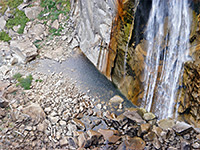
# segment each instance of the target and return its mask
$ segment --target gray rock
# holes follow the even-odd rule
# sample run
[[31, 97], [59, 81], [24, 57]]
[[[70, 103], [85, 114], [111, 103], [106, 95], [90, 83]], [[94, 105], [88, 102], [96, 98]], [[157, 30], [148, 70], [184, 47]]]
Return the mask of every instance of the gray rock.
[[5, 28], [6, 22], [6, 21], [2, 15], [0, 18], [0, 30], [3, 30]]
[[35, 46], [29, 39], [26, 39], [22, 41], [14, 40], [10, 41], [11, 50], [16, 54], [16, 56], [20, 62], [25, 63], [33, 59], [38, 55], [37, 48]]
[[193, 129], [192, 126], [184, 122], [178, 122], [172, 127], [175, 132], [180, 135], [182, 135], [188, 133]]
[[172, 119], [163, 119], [158, 122], [158, 126], [164, 130], [167, 130], [168, 128], [172, 128], [175, 124], [174, 120]]
[[63, 137], [59, 142], [61, 147], [69, 145], [68, 144], [68, 139], [65, 137]]
[[[115, 5], [112, 0], [104, 1], [95, 0], [93, 1], [83, 1], [77, 2], [79, 1], [72, 0], [71, 3], [72, 13], [76, 23], [77, 21], [77, 25], [76, 27], [78, 35], [78, 39], [80, 39], [80, 48], [94, 65], [97, 66], [98, 62], [98, 59], [101, 58], [103, 63], [104, 58], [101, 54], [99, 50], [99, 46], [104, 46], [106, 47], [102, 49], [102, 54], [106, 53], [108, 49], [107, 49], [106, 45], [109, 45], [110, 39], [110, 35], [111, 31], [112, 21], [115, 16]], [[100, 64], [98, 69], [101, 70], [102, 68], [101, 69], [102, 64]]]
[[146, 122], [142, 119], [142, 117], [136, 112], [138, 111], [127, 111], [122, 114], [131, 120], [135, 121], [136, 122], [141, 124]]
[[77, 126], [73, 124], [69, 123], [67, 126], [68, 131], [67, 134], [68, 136], [72, 136], [74, 131], [78, 130], [77, 129]]
[[10, 68], [6, 65], [4, 65], [0, 67], [0, 72], [4, 75], [6, 75], [10, 70]]
[[55, 116], [55, 117], [50, 116], [49, 118], [52, 124], [56, 124], [59, 120], [60, 119], [59, 116]]
[[42, 10], [41, 7], [35, 6], [33, 7], [29, 7], [25, 8], [25, 12], [26, 16], [30, 19], [36, 19], [41, 11]]
[[52, 26], [51, 27], [55, 29], [59, 29], [59, 24], [58, 20], [55, 20], [52, 24]]
[[45, 30], [45, 26], [42, 24], [37, 24], [35, 25], [29, 29], [28, 34], [31, 35], [32, 35], [33, 39], [35, 39], [40, 38], [42, 34], [43, 34]]

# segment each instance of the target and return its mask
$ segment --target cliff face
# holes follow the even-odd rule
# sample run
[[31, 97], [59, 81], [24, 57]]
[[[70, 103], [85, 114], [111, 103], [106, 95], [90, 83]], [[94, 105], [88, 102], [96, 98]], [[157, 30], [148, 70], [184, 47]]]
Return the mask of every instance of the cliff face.
[[[145, 71], [145, 59], [147, 55], [147, 41], [144, 35], [150, 13], [152, 1], [140, 0], [136, 1], [128, 0], [117, 0], [119, 1], [112, 0], [102, 1], [94, 0], [90, 1], [76, 0], [71, 0], [73, 17], [75, 18], [77, 34], [77, 37], [80, 43], [80, 48], [95, 66], [108, 78], [114, 82], [124, 95], [136, 105], [140, 106], [142, 102], [142, 98], [144, 94]], [[185, 63], [183, 71], [182, 81], [180, 81], [178, 94], [180, 95], [175, 101], [176, 105], [173, 107], [177, 107], [181, 118], [199, 127], [200, 118], [199, 113], [200, 107], [199, 103], [200, 95], [199, 85], [200, 47], [200, 20], [199, 13], [200, 7], [198, 1], [194, 0], [190, 8], [191, 13], [193, 14], [190, 39], [190, 55], [191, 61]], [[158, 68], [158, 74], [160, 74], [162, 69], [162, 61], [161, 64]], [[168, 21], [167, 16], [164, 22], [164, 28]], [[163, 48], [169, 46], [166, 44], [162, 44]]]
[[88, 58], [101, 72], [105, 72], [106, 68], [105, 68], [107, 63], [108, 47], [110, 40], [111, 30], [112, 26], [112, 22], [115, 16], [116, 12], [116, 4], [114, 0], [106, 0], [108, 1], [100, 0], [93, 0], [89, 1], [81, 0], [71, 0], [72, 14], [76, 23], [76, 26], [77, 36], [80, 43], [80, 47], [83, 52]]

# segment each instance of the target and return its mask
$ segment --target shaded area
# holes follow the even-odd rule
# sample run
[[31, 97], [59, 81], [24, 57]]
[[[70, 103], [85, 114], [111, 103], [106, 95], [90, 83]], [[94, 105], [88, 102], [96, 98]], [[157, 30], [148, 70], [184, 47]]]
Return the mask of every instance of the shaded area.
[[[46, 59], [41, 60], [37, 60], [31, 63], [29, 67], [34, 68], [39, 72], [46, 73], [51, 73], [55, 72], [59, 73], [62, 72], [64, 76], [65, 75], [71, 78], [72, 82], [75, 82], [77, 87], [85, 93], [88, 92], [88, 95], [94, 98], [95, 98], [96, 101], [101, 103], [102, 101], [106, 103], [110, 100], [109, 99], [115, 95], [120, 95], [124, 100], [123, 104], [124, 108], [132, 107], [136, 107], [128, 100], [127, 100], [125, 96], [116, 88], [112, 82], [107, 79], [104, 75], [100, 73], [92, 63], [85, 57], [83, 53], [76, 51], [73, 55], [72, 57], [61, 63], [52, 60]], [[119, 112], [115, 111], [118, 109], [115, 109], [114, 113], [119, 114]]]

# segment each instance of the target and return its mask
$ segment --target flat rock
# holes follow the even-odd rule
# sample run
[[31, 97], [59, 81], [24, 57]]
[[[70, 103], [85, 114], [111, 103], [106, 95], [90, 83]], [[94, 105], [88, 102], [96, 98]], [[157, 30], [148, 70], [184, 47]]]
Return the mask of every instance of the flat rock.
[[111, 103], [121, 103], [125, 100], [118, 95], [116, 95], [112, 97], [109, 101]]
[[163, 119], [158, 122], [158, 126], [164, 130], [167, 130], [168, 128], [172, 128], [175, 124], [173, 119]]
[[122, 114], [131, 120], [135, 121], [135, 122], [139, 123], [143, 124], [141, 123], [145, 123], [145, 122], [142, 118], [137, 112], [138, 111], [127, 111]]
[[181, 135], [189, 133], [189, 131], [191, 131], [193, 129], [192, 126], [184, 122], [178, 122], [172, 127], [173, 129], [176, 133]]
[[22, 109], [22, 113], [29, 115], [34, 123], [38, 123], [43, 121], [46, 117], [46, 116], [43, 110], [40, 106], [40, 105], [35, 103], [31, 103], [31, 104], [27, 106]]
[[27, 62], [35, 58], [38, 54], [37, 48], [35, 46], [29, 39], [26, 39], [22, 41], [14, 40], [10, 41], [11, 50], [16, 54], [16, 56], [20, 62], [26, 63]]
[[41, 11], [42, 10], [41, 7], [35, 6], [33, 7], [28, 7], [24, 9], [26, 16], [30, 19], [36, 19]]
[[119, 132], [117, 130], [105, 129], [99, 129], [98, 132], [102, 134], [105, 140], [110, 140], [108, 139], [114, 135], [119, 135]]

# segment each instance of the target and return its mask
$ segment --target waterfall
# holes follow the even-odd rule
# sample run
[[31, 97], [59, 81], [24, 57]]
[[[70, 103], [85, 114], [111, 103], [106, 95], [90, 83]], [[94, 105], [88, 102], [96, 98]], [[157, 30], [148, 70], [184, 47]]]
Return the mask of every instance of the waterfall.
[[175, 101], [177, 94], [178, 83], [180, 79], [182, 67], [184, 62], [188, 60], [189, 43], [190, 27], [190, 22], [189, 5], [187, 0], [152, 0], [152, 7], [146, 29], [145, 34], [148, 45], [147, 53], [145, 63], [146, 63], [144, 72], [145, 74], [144, 93], [141, 105], [147, 109], [148, 111], [152, 111], [160, 117], [158, 118], [172, 117], [174, 109]]

